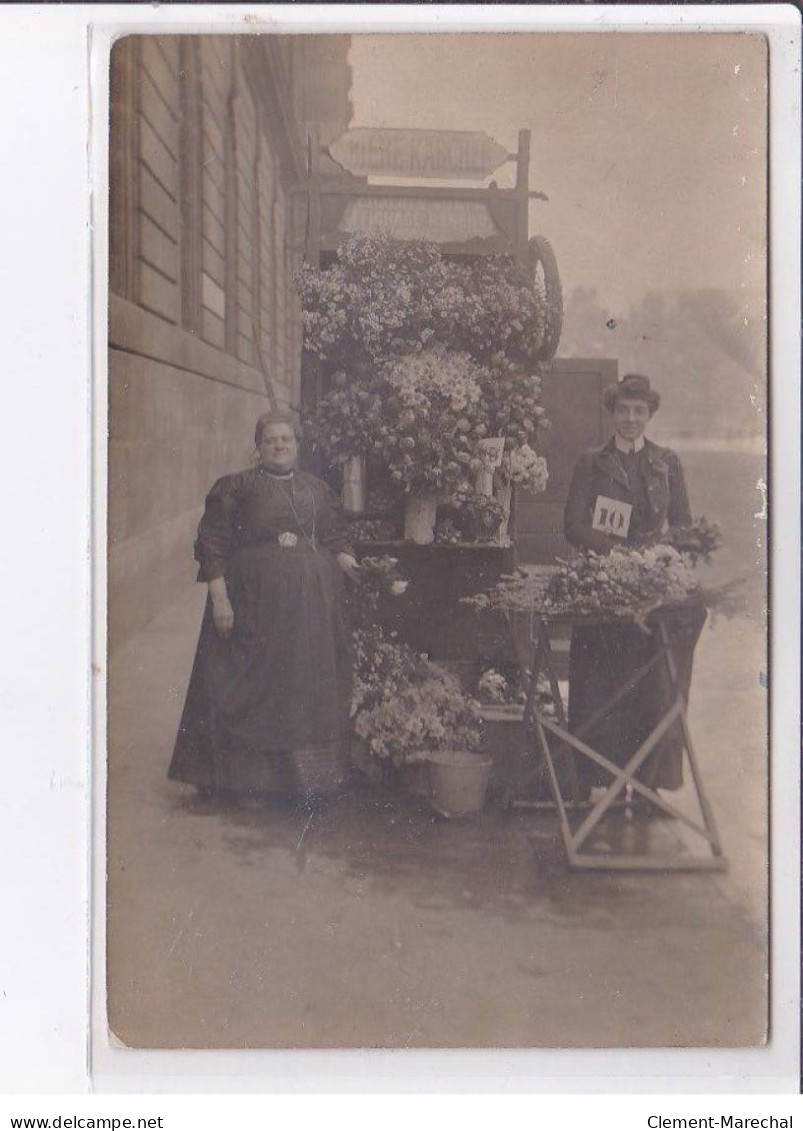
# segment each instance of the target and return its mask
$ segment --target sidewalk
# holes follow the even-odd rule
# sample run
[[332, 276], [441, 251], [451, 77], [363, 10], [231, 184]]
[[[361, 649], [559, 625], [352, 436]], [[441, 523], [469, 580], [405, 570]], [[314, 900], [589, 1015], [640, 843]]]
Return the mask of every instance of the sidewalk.
[[765, 760], [761, 737], [761, 691], [754, 673], [741, 670], [751, 634], [741, 622], [723, 622], [704, 634], [698, 649], [691, 718], [705, 777], [731, 866], [730, 874], [577, 874], [566, 870], [552, 815], [490, 813], [475, 823], [436, 820], [422, 801], [365, 786], [350, 793], [313, 818], [279, 802], [263, 811], [209, 808], [165, 776], [185, 691], [204, 599], [198, 585], [113, 658], [110, 674], [111, 733], [109, 828], [109, 973], [111, 1026], [122, 1043], [142, 1047], [433, 1047], [737, 1045], [760, 1043], [765, 1029]]

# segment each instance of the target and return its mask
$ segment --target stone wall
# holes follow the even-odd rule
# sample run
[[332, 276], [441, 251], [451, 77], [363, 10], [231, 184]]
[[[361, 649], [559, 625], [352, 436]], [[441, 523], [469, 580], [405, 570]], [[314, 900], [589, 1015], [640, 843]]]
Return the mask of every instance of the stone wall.
[[[302, 257], [305, 220], [302, 196], [294, 191], [307, 169], [304, 142], [310, 105], [325, 114], [312, 50], [271, 36], [129, 36], [117, 42], [112, 54], [112, 122], [110, 148], [109, 464], [109, 647], [118, 647], [194, 581], [193, 541], [205, 494], [219, 475], [246, 467], [252, 452], [254, 419], [271, 406], [298, 408], [300, 398], [301, 316], [292, 276]], [[331, 37], [329, 128], [338, 132], [349, 116], [347, 40]]]

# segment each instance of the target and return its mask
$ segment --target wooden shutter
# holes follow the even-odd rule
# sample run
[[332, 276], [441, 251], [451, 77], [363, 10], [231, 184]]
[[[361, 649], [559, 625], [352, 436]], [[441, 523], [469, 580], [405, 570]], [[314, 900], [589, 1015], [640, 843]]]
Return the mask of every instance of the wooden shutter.
[[543, 435], [538, 448], [547, 460], [549, 475], [547, 490], [537, 496], [517, 490], [515, 503], [514, 532], [518, 561], [525, 563], [552, 564], [557, 556], [565, 556], [571, 549], [563, 536], [563, 511], [574, 466], [582, 452], [604, 442], [606, 423], [602, 400], [603, 389], [617, 380], [617, 361], [609, 359], [577, 360], [556, 358], [543, 382], [543, 404], [553, 427]]

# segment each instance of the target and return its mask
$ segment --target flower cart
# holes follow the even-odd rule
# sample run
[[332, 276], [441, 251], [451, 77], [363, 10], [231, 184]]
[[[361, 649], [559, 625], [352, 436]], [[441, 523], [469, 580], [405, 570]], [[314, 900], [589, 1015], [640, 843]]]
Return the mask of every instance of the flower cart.
[[[318, 138], [311, 138], [306, 259], [297, 276], [304, 337], [304, 411], [311, 461], [334, 486], [338, 475], [359, 558], [392, 557], [411, 584], [403, 596], [380, 595], [373, 613], [385, 637], [460, 674], [459, 691], [463, 697], [484, 666], [511, 658], [511, 644], [504, 619], [493, 613], [478, 620], [459, 604], [464, 596], [496, 583], [515, 563], [509, 533], [515, 490], [543, 492], [548, 475], [539, 440], [548, 424], [541, 400], [542, 373], [557, 351], [562, 317], [562, 295], [555, 257], [544, 237], [529, 238], [528, 219], [531, 193], [529, 186], [529, 133], [521, 130], [516, 160], [516, 188], [449, 189], [375, 185], [344, 175], [328, 176]], [[345, 135], [330, 151], [347, 170], [355, 138]], [[375, 735], [379, 757], [391, 757], [391, 747]], [[361, 704], [360, 719], [368, 727], [369, 711]]]
[[[570, 867], [595, 869], [720, 870], [726, 865], [689, 728], [687, 700], [691, 671], [689, 641], [692, 649], [710, 608], [731, 612], [737, 609], [731, 594], [737, 582], [714, 590], [703, 587], [694, 567], [719, 545], [719, 530], [702, 519], [688, 528], [666, 532], [662, 544], [614, 549], [607, 557], [586, 550], [549, 572], [519, 569], [492, 589], [465, 601], [481, 611], [504, 611], [520, 641], [522, 623], [528, 630], [529, 673], [523, 718], [526, 738], [506, 802], [513, 804], [519, 790], [547, 785], [555, 806]], [[569, 728], [553, 641], [568, 631], [623, 631], [634, 654], [608, 681], [599, 702]], [[708, 854], [593, 851], [594, 834], [614, 806], [621, 806], [626, 796], [672, 817], [704, 842]], [[656, 787], [677, 789], [685, 757], [700, 818], [696, 819], [671, 802]], [[603, 771], [600, 796], [580, 789], [580, 772], [589, 767]], [[630, 716], [624, 730], [611, 724], [618, 712], [631, 710], [641, 702], [651, 705], [649, 718]], [[666, 756], [678, 754], [678, 765], [668, 774]], [[676, 780], [664, 782], [662, 773]]]
[[328, 387], [307, 414], [308, 432], [324, 461], [343, 472], [344, 503], [351, 519], [352, 539], [360, 554], [391, 554], [412, 583], [406, 600], [379, 609], [402, 639], [437, 660], [492, 662], [499, 652], [498, 633], [488, 624], [481, 632], [459, 604], [461, 597], [496, 581], [513, 566], [513, 549], [508, 534], [513, 488], [538, 493], [546, 487], [547, 467], [537, 447], [547, 422], [541, 401], [541, 351], [551, 323], [545, 299], [526, 270], [510, 256], [488, 255], [464, 261], [449, 259], [434, 243], [377, 236], [351, 236], [340, 244], [334, 261], [321, 269], [307, 263], [299, 275], [307, 354], [329, 372]]
[[[723, 870], [727, 867], [711, 806], [706, 795], [689, 726], [686, 703], [672, 646], [670, 628], [673, 617], [690, 608], [702, 609], [702, 604], [692, 603], [686, 606], [667, 606], [654, 610], [647, 619], [647, 628], [660, 642], [649, 660], [578, 730], [570, 734], [550, 641], [555, 630], [584, 626], [616, 624], [621, 618], [614, 612], [592, 616], [580, 613], [540, 612], [534, 615], [532, 625], [532, 657], [524, 721], [533, 739], [520, 771], [523, 781], [534, 753], [541, 760], [558, 813], [561, 833], [569, 866], [576, 869], [643, 870]], [[589, 851], [594, 830], [623, 796], [627, 787], [639, 796], [688, 827], [704, 841], [710, 851], [708, 855], [675, 854], [662, 856], [634, 853], [618, 854]], [[664, 663], [677, 696], [645, 740], [622, 768], [610, 761], [592, 745], [588, 735], [595, 723], [637, 692], [655, 667]], [[672, 727], [680, 727], [702, 822], [693, 820], [654, 789], [642, 783], [636, 774]], [[599, 799], [593, 802], [574, 829], [571, 824], [566, 785], [559, 775], [557, 758], [567, 749], [611, 773], [612, 781]], [[537, 683], [544, 677], [550, 682], [555, 711], [548, 713], [537, 703]]]

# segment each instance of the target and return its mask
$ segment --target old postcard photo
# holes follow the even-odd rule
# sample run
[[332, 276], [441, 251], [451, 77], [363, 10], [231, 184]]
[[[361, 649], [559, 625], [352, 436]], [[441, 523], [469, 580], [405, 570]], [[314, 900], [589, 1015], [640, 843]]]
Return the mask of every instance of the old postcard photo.
[[484, 34], [125, 34], [110, 53], [108, 335], [108, 739], [106, 833], [106, 1012], [112, 1040], [130, 1049], [512, 1049], [753, 1048], [767, 1041], [769, 1021], [768, 518], [768, 47], [760, 33], [615, 31]]

